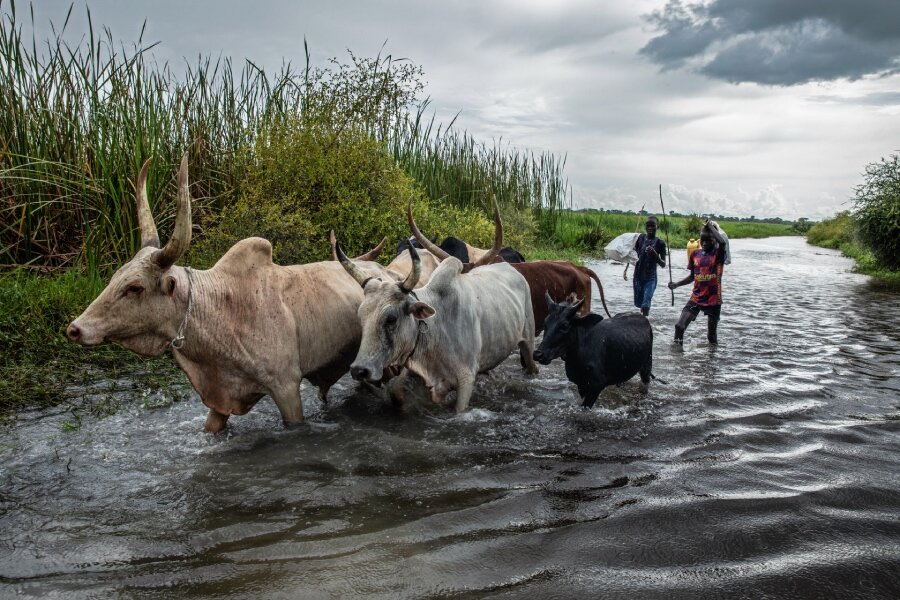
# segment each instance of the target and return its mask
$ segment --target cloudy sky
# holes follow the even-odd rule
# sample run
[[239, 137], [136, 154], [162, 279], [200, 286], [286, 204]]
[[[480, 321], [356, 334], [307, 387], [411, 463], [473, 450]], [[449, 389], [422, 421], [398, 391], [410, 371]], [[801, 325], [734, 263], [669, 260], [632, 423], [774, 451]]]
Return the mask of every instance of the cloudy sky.
[[[668, 210], [717, 214], [821, 218], [846, 208], [865, 166], [900, 149], [900, 0], [636, 0], [612, 3], [589, 0], [490, 0], [434, 3], [414, 0], [313, 2], [308, 0], [155, 0], [151, 2], [88, 0], [95, 26], [108, 26], [116, 39], [135, 42], [146, 18], [145, 42], [161, 42], [152, 52], [178, 69], [201, 54], [246, 59], [273, 70], [286, 61], [303, 65], [305, 37], [317, 65], [332, 57], [390, 55], [422, 65], [433, 110], [445, 124], [458, 112], [457, 126], [485, 141], [500, 139], [517, 147], [567, 156], [566, 173], [573, 190], [574, 206], [654, 210], [658, 204], [657, 186], [662, 183]], [[33, 6], [39, 36], [48, 33], [50, 20], [61, 24], [71, 0], [42, 0]], [[77, 0], [68, 32], [77, 36], [87, 25], [84, 0]], [[28, 6], [19, 0], [20, 23]], [[9, 3], [0, 0], [0, 11], [9, 11]]]

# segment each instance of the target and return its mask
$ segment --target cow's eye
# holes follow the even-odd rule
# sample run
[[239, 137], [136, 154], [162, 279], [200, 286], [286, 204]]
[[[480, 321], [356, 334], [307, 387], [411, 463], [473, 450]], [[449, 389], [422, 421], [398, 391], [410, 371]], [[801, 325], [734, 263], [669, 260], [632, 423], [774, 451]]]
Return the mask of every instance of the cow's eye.
[[125, 291], [125, 295], [133, 295], [137, 296], [144, 292], [144, 286], [137, 283], [132, 284], [128, 285]]
[[393, 327], [396, 325], [397, 321], [397, 316], [394, 314], [390, 314], [388, 315], [387, 315], [384, 322], [386, 327]]

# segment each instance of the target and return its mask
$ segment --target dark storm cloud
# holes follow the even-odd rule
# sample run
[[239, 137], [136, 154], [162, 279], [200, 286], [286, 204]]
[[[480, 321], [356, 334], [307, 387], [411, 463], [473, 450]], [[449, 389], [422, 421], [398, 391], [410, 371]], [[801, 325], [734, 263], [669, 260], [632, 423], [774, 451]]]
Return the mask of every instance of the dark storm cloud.
[[670, 0], [664, 8], [644, 17], [662, 33], [651, 39], [639, 52], [667, 69], [688, 68], [713, 78], [735, 83], [748, 82], [782, 86], [843, 78], [854, 80], [867, 75], [880, 75], [899, 72], [900, 62], [900, 2], [895, 0], [794, 0], [787, 2], [780, 0], [717, 0], [704, 4], [686, 4], [680, 0]]

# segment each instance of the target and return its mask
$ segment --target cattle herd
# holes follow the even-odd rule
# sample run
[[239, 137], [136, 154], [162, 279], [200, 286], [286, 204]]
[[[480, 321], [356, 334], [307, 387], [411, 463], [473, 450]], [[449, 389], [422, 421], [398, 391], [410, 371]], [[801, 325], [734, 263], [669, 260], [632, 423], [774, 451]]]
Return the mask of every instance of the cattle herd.
[[[230, 416], [246, 414], [263, 395], [272, 396], [286, 425], [303, 421], [300, 382], [304, 377], [318, 388], [320, 400], [325, 401], [329, 388], [348, 371], [355, 380], [386, 387], [393, 402], [402, 403], [409, 385], [423, 385], [438, 405], [455, 390], [457, 412], [467, 409], [477, 375], [496, 367], [517, 349], [525, 372], [537, 373], [536, 360], [544, 365], [561, 356], [587, 407], [592, 406], [603, 387], [629, 379], [639, 371], [644, 384], [650, 381], [652, 330], [642, 314], [624, 314], [608, 319], [589, 312], [592, 278], [608, 316], [602, 285], [593, 270], [563, 261], [525, 261], [517, 251], [502, 246], [503, 230], [498, 210], [494, 207], [495, 234], [493, 246], [486, 251], [449, 237], [439, 245], [420, 233], [409, 207], [406, 215], [412, 236], [399, 244], [396, 257], [385, 267], [375, 261], [387, 240], [360, 257], [347, 258], [333, 232], [330, 240], [335, 260], [283, 267], [272, 262], [272, 245], [262, 237], [239, 240], [207, 271], [174, 265], [189, 247], [192, 226], [187, 160], [184, 156], [178, 173], [177, 214], [173, 234], [162, 249], [145, 190], [150, 160], [143, 165], [135, 185], [141, 249], [115, 272], [106, 288], [66, 330], [69, 339], [87, 347], [111, 341], [143, 356], [157, 356], [168, 347], [209, 410], [204, 429], [214, 433], [224, 428]], [[543, 331], [542, 345], [535, 351], [535, 337]]]

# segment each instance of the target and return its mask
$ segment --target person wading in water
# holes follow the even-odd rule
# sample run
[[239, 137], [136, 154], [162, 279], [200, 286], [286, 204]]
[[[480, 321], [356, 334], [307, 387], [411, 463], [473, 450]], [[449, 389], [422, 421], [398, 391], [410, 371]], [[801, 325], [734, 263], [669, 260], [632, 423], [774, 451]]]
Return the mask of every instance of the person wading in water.
[[655, 216], [648, 216], [645, 226], [646, 234], [641, 234], [635, 242], [635, 247], [638, 257], [638, 261], [635, 266], [633, 276], [634, 304], [644, 316], [648, 316], [654, 292], [657, 286], [657, 266], [664, 268], [667, 249], [665, 242], [655, 236], [659, 222]]
[[720, 317], [722, 301], [721, 288], [721, 281], [726, 255], [726, 241], [716, 225], [706, 222], [699, 237], [701, 248], [690, 255], [689, 262], [690, 275], [678, 282], [670, 282], [667, 286], [671, 289], [693, 282], [693, 293], [683, 309], [679, 320], [675, 326], [674, 343], [683, 344], [684, 333], [690, 323], [698, 316], [700, 311], [707, 315], [708, 327], [707, 337], [710, 344], [717, 344], [717, 327]]

